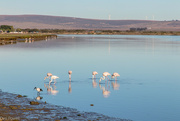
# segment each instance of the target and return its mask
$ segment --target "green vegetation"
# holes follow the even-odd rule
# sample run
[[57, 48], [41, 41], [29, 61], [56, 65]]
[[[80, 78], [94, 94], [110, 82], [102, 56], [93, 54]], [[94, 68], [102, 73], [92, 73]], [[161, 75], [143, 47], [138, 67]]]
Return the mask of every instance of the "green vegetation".
[[1, 30], [4, 32], [10, 32], [14, 31], [14, 27], [13, 26], [5, 25], [1, 25], [0, 27], [0, 31]]

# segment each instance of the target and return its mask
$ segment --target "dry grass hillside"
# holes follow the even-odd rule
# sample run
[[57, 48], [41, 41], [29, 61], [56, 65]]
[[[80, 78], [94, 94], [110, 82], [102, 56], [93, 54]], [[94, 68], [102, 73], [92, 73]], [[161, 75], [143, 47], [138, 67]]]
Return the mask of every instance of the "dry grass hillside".
[[79, 18], [67, 17], [55, 16], [35, 15], [0, 15], [0, 25], [12, 25], [16, 28], [24, 28], [22, 29], [29, 28], [48, 29], [92, 29], [111, 30], [129, 30], [129, 28], [130, 28], [137, 27], [135, 28], [146, 27], [151, 28], [151, 30], [164, 31], [180, 31], [180, 21], [158, 21], [138, 20], [107, 20], [87, 19]]

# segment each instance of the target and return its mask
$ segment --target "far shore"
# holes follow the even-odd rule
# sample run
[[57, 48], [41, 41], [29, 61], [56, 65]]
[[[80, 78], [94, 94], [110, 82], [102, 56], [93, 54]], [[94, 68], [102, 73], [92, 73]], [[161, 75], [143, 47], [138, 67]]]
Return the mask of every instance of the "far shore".
[[[75, 35], [158, 35], [175, 36], [180, 36], [180, 31], [148, 31], [150, 30], [142, 31], [132, 31], [128, 30], [124, 31], [116, 30], [62, 30], [46, 29], [44, 30], [40, 30], [37, 32], [28, 32], [26, 31], [23, 33], [0, 33], [0, 40], [14, 39], [19, 38], [17, 39], [26, 38], [39, 38], [44, 37], [57, 36], [57, 34], [68, 35], [72, 34]], [[30, 31], [32, 29], [28, 30]]]
[[100, 31], [96, 30], [85, 31], [85, 30], [80, 31], [76, 30], [77, 31], [73, 30], [68, 30], [70, 31], [63, 31], [55, 33], [57, 34], [63, 34], [67, 35], [71, 34], [76, 35], [157, 35], [172, 36], [180, 36], [180, 31], [126, 31], [110, 30], [104, 30]]
[[46, 33], [20, 33], [22, 34], [18, 33], [18, 34], [7, 33], [5, 34], [0, 34], [0, 45], [15, 44], [18, 42], [28, 42], [26, 41], [32, 42], [42, 40], [54, 39], [55, 38], [56, 40], [57, 36], [56, 34]]
[[56, 39], [58, 34], [63, 35], [152, 35], [169, 36], [180, 36], [180, 32], [170, 31], [127, 31], [109, 30], [57, 30], [59, 31], [51, 30], [46, 31], [51, 33], [6, 33], [0, 34], [0, 45], [12, 44], [16, 44], [18, 42], [25, 42], [27, 41], [32, 42], [42, 40]]
[[24, 39], [28, 38], [26, 39], [32, 38], [36, 39], [41, 38], [53, 37], [57, 37], [57, 35], [56, 34], [48, 33], [20, 33], [16, 34], [12, 33], [2, 33], [4, 34], [0, 34], [0, 41], [5, 40], [13, 40], [20, 39]]
[[68, 121], [72, 121], [76, 120], [76, 121], [80, 120], [87, 121], [96, 121], [94, 120], [104, 121], [108, 120], [109, 121], [133, 121], [128, 119], [123, 119], [106, 116], [102, 114], [91, 112], [81, 112], [76, 109], [61, 106], [53, 105], [47, 103], [42, 101], [36, 101], [35, 99], [31, 99], [21, 95], [4, 92], [0, 91], [0, 120], [11, 120], [15, 121], [30, 120], [49, 120], [58, 121], [63, 120]]

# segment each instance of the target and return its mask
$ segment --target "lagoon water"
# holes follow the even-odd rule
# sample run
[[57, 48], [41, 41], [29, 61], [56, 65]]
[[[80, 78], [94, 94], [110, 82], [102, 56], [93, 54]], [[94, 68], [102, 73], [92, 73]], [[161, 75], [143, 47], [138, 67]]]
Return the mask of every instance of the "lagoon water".
[[[180, 36], [152, 36], [118, 35], [58, 35], [57, 39], [39, 41], [32, 43], [24, 43], [20, 42], [16, 44], [10, 45], [0, 46], [0, 83], [1, 81], [0, 88], [4, 91], [25, 95], [26, 95], [30, 98], [37, 98], [37, 93], [33, 89], [36, 87], [40, 87], [44, 90], [41, 94], [42, 100], [52, 104], [75, 108], [81, 111], [98, 112], [110, 116], [139, 121], [176, 121], [180, 119], [180, 95]], [[102, 80], [100, 84], [99, 83], [100, 78], [105, 71], [110, 73], [117, 72], [121, 75], [116, 81], [109, 76], [110, 81]], [[48, 80], [43, 81], [48, 71], [49, 72], [60, 77], [55, 85], [52, 83], [49, 87]], [[99, 73], [94, 81], [92, 79], [92, 71], [96, 71]], [[72, 80], [69, 82], [68, 74], [68, 70], [72, 70]], [[103, 94], [103, 87], [108, 93], [107, 95]], [[90, 106], [90, 104], [94, 104], [94, 106]]]

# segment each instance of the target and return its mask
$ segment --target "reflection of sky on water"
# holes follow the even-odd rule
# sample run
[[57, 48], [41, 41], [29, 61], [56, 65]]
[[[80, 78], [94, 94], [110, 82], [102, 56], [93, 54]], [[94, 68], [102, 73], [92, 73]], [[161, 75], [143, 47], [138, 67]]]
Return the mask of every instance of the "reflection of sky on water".
[[[83, 111], [93, 111], [116, 117], [127, 118], [140, 121], [163, 120], [179, 120], [180, 102], [179, 94], [180, 78], [179, 74], [180, 50], [180, 36], [142, 36], [120, 35], [100, 35], [96, 36], [90, 35], [62, 35], [56, 40], [40, 41], [32, 43], [19, 43], [12, 45], [0, 46], [0, 51], [1, 59], [0, 63], [1, 71], [1, 83], [0, 87], [3, 91], [7, 91], [27, 95], [32, 98], [36, 98], [36, 92], [32, 90], [35, 86], [43, 88], [43, 93], [41, 93], [42, 100], [54, 104], [76, 108]], [[105, 79], [99, 86], [99, 80], [105, 70], [110, 73], [117, 72], [121, 75], [116, 82], [112, 78], [110, 82], [105, 82]], [[60, 77], [55, 86], [48, 87], [49, 80], [43, 81], [48, 71]], [[92, 79], [92, 71], [96, 71], [100, 74], [97, 75], [96, 83]], [[71, 82], [69, 81], [68, 70], [72, 70], [73, 72]], [[104, 98], [103, 93], [103, 89], [110, 92], [106, 99]], [[53, 95], [51, 91], [59, 91]], [[89, 106], [94, 103], [93, 107]], [[49, 87], [49, 92], [47, 91]]]

